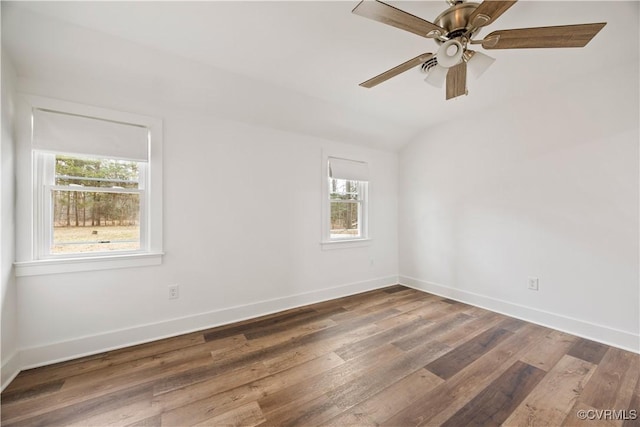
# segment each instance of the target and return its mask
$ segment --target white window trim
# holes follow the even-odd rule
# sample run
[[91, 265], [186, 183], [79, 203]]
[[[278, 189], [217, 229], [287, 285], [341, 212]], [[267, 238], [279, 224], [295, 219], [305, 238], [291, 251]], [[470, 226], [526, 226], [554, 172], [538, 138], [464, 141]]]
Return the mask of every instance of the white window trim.
[[[48, 98], [22, 94], [18, 96], [16, 132], [18, 144], [17, 151], [17, 174], [18, 195], [16, 203], [17, 219], [17, 237], [15, 271], [17, 276], [39, 275], [121, 268], [137, 267], [161, 264], [163, 252], [162, 219], [162, 155], [163, 135], [162, 120], [155, 118]], [[148, 232], [148, 247], [144, 251], [91, 254], [73, 254], [69, 257], [51, 257], [44, 259], [40, 246], [43, 237], [37, 234], [40, 228], [42, 211], [39, 207], [42, 189], [37, 184], [35, 177], [37, 164], [31, 142], [31, 111], [35, 108], [46, 109], [122, 122], [139, 124], [149, 129], [150, 135], [150, 144], [148, 164], [148, 179], [146, 191], [147, 227], [140, 233]]]
[[[59, 259], [64, 260], [72, 258], [98, 258], [109, 256], [135, 254], [147, 254], [149, 241], [148, 236], [148, 224], [149, 217], [147, 207], [149, 200], [149, 195], [146, 189], [147, 168], [148, 164], [144, 162], [138, 162], [140, 170], [139, 187], [135, 189], [98, 187], [87, 187], [75, 188], [67, 186], [55, 185], [55, 154], [47, 152], [36, 152], [34, 154], [35, 171], [34, 176], [38, 193], [35, 199], [35, 212], [43, 215], [41, 219], [36, 220], [34, 225], [35, 239], [34, 245], [37, 260], [52, 260]], [[111, 252], [106, 251], [65, 254], [55, 254], [50, 252], [53, 236], [52, 224], [46, 219], [52, 217], [51, 190], [121, 193], [131, 193], [140, 195], [140, 249], [134, 250]]]
[[27, 276], [77, 272], [102, 270], [160, 265], [162, 262], [163, 253], [147, 253], [123, 254], [94, 257], [86, 256], [76, 258], [54, 259], [50, 259], [20, 262], [14, 262], [16, 276]]
[[328, 162], [330, 158], [343, 158], [347, 160], [360, 161], [365, 161], [362, 159], [357, 159], [357, 156], [341, 155], [334, 153], [327, 154], [323, 152], [321, 173], [322, 179], [322, 228], [322, 234], [320, 243], [322, 250], [343, 249], [369, 246], [372, 241], [370, 233], [369, 214], [371, 207], [369, 196], [371, 184], [370, 180], [364, 187], [364, 202], [360, 220], [361, 222], [362, 237], [352, 238], [330, 238], [330, 218], [329, 179]]

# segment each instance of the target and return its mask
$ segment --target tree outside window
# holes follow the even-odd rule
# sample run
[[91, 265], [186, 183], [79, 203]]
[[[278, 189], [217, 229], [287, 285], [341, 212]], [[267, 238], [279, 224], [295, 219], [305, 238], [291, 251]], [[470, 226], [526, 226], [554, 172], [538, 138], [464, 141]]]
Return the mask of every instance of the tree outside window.
[[50, 247], [50, 254], [59, 254], [116, 251], [135, 251], [141, 248], [140, 241], [141, 195], [143, 189], [140, 183], [140, 168], [145, 166], [139, 162], [102, 158], [91, 158], [60, 155], [54, 155], [55, 166], [54, 183], [50, 188], [52, 237]]

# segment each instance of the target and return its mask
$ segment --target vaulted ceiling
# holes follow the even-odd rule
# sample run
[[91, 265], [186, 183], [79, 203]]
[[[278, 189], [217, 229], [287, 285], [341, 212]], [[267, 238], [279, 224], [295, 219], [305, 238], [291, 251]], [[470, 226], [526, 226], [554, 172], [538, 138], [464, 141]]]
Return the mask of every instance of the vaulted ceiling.
[[[15, 63], [19, 76], [28, 79], [70, 79], [86, 76], [127, 87], [149, 85], [192, 107], [238, 120], [303, 132], [313, 135], [394, 150], [406, 143], [412, 136], [434, 124], [472, 114], [497, 103], [509, 103], [514, 97], [530, 97], [531, 102], [548, 103], [535, 94], [542, 88], [554, 87], [579, 75], [595, 74], [594, 86], [607, 80], [607, 69], [639, 63], [638, 32], [639, 2], [583, 1], [522, 1], [516, 4], [487, 29], [481, 31], [477, 38], [499, 29], [608, 21], [607, 25], [584, 49], [534, 49], [485, 52], [498, 59], [478, 81], [469, 81], [469, 95], [445, 102], [444, 90], [426, 85], [418, 67], [372, 89], [360, 88], [358, 83], [424, 52], [435, 52], [436, 42], [351, 14], [356, 1], [112, 2], [2, 2], [3, 44]], [[448, 6], [445, 1], [389, 2], [395, 6], [431, 21]]]

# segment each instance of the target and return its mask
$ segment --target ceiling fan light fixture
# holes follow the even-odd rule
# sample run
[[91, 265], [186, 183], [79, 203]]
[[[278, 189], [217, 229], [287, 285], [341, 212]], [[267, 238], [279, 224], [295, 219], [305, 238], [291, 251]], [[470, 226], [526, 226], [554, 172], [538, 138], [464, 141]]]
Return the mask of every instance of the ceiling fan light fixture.
[[442, 67], [449, 68], [459, 63], [462, 58], [464, 51], [462, 44], [458, 40], [452, 39], [443, 43], [438, 50], [436, 55], [438, 62]]
[[[467, 61], [468, 69], [475, 79], [477, 79], [495, 62], [495, 58], [489, 56], [480, 52], [474, 52], [471, 56]], [[471, 52], [470, 50], [466, 52]]]
[[472, 39], [479, 29], [491, 24], [517, 2], [517, 0], [483, 0], [479, 3], [465, 0], [446, 0], [450, 6], [436, 18], [433, 23], [378, 0], [361, 0], [352, 12], [357, 15], [424, 37], [434, 39], [440, 46], [436, 54], [424, 53], [359, 84], [363, 87], [370, 88], [421, 64], [421, 71], [427, 74], [425, 81], [431, 85], [441, 88], [446, 80], [446, 99], [452, 99], [466, 94], [468, 68], [475, 78], [480, 77], [491, 65], [495, 60], [489, 56], [466, 49], [471, 45], [480, 45], [485, 49], [571, 48], [584, 47], [601, 31], [607, 22], [554, 26], [510, 29], [494, 31], [481, 40]]
[[442, 88], [445, 82], [448, 73], [448, 69], [439, 65], [437, 65], [432, 67], [428, 70], [428, 74], [424, 81], [432, 86], [439, 88]]

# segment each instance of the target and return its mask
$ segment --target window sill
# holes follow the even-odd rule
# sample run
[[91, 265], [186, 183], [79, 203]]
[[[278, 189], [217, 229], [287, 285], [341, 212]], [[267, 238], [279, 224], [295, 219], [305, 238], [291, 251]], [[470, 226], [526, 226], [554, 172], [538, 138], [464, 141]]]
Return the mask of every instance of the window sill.
[[163, 253], [145, 253], [143, 254], [111, 255], [107, 256], [41, 260], [20, 262], [14, 262], [15, 276], [29, 276], [77, 272], [101, 270], [161, 265]]
[[361, 247], [369, 246], [371, 243], [371, 238], [363, 238], [361, 239], [352, 239], [338, 240], [322, 241], [321, 244], [322, 250], [326, 250], [341, 249]]

